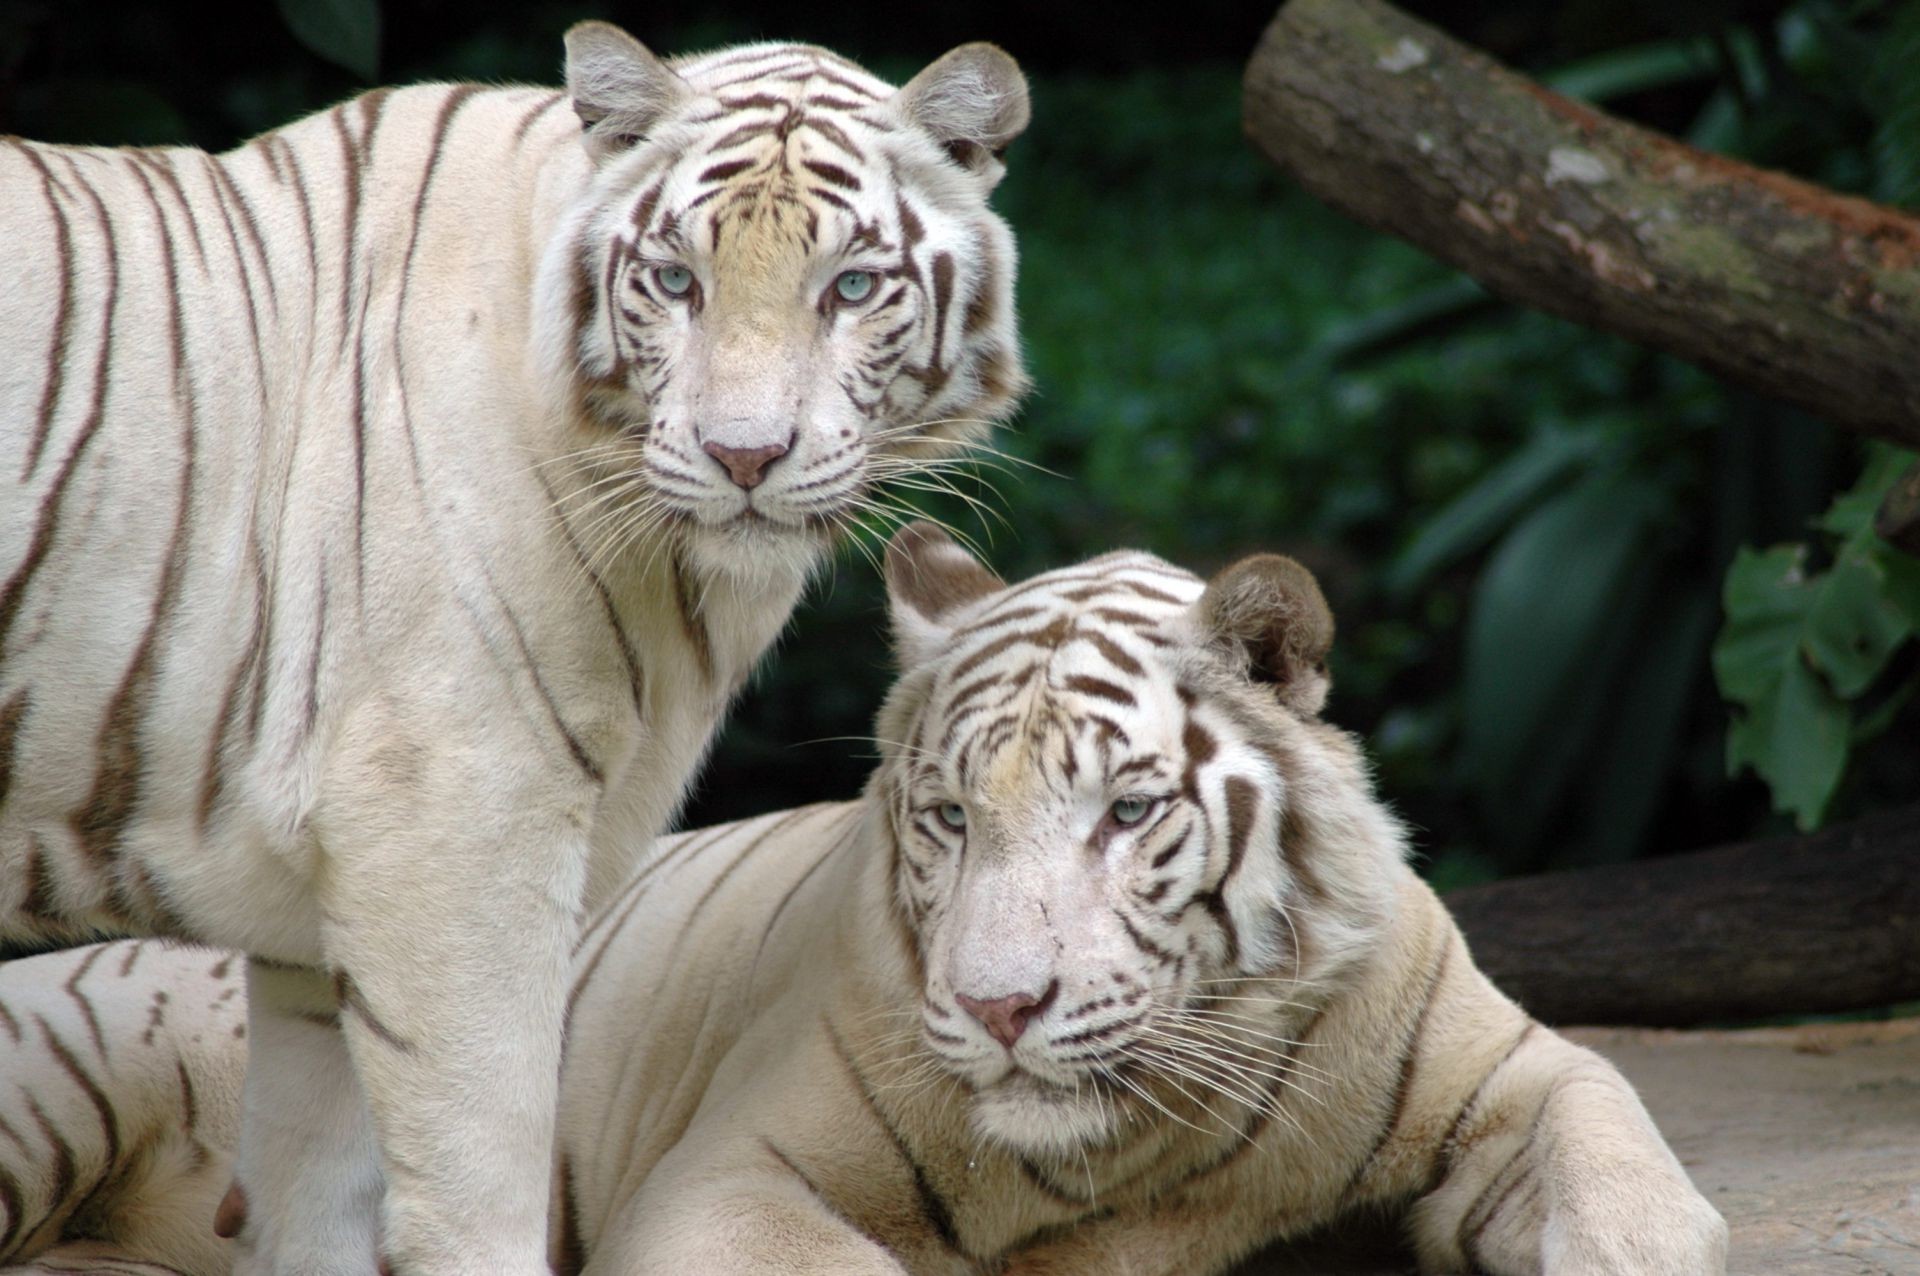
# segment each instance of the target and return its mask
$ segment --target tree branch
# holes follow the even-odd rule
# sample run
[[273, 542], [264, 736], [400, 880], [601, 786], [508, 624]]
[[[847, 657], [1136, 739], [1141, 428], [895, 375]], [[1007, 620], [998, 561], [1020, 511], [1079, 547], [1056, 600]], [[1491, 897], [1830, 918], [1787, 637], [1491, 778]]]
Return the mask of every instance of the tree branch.
[[1483, 970], [1534, 1015], [1550, 1023], [1599, 1023], [1674, 1026], [1782, 1015], [1839, 1012], [1920, 999], [1920, 804], [1812, 834], [1739, 844], [1662, 859], [1498, 882], [1449, 892], [1445, 897]]
[[1920, 218], [1695, 149], [1557, 95], [1378, 0], [1290, 0], [1271, 23], [1245, 71], [1244, 126], [1255, 146], [1319, 198], [1371, 226], [1396, 234], [1471, 274], [1501, 295], [1663, 349], [1854, 431], [1915, 447], [1920, 439]]

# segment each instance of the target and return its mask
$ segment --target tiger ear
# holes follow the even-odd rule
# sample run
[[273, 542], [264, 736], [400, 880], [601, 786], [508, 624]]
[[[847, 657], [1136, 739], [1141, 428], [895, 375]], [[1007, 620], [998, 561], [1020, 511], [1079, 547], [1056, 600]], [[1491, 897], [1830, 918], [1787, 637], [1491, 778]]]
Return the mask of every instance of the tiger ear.
[[1005, 583], [934, 524], [920, 520], [902, 527], [892, 538], [886, 551], [885, 572], [897, 660], [901, 669], [909, 669], [937, 657], [951, 636], [951, 615], [967, 604], [1005, 588]]
[[997, 156], [1027, 127], [1031, 114], [1027, 83], [1015, 59], [991, 43], [977, 42], [956, 47], [924, 69], [896, 93], [897, 110], [908, 122], [929, 133], [962, 167], [998, 178]]
[[1253, 681], [1272, 685], [1282, 703], [1307, 716], [1319, 713], [1331, 686], [1325, 662], [1334, 637], [1334, 618], [1312, 573], [1289, 557], [1261, 553], [1240, 560], [1214, 575], [1194, 609], [1202, 633], [1234, 650]]
[[695, 95], [691, 86], [637, 40], [619, 28], [603, 21], [583, 21], [572, 26], [565, 35], [567, 85], [575, 111], [583, 123], [585, 146], [597, 163], [631, 148], [675, 108]]

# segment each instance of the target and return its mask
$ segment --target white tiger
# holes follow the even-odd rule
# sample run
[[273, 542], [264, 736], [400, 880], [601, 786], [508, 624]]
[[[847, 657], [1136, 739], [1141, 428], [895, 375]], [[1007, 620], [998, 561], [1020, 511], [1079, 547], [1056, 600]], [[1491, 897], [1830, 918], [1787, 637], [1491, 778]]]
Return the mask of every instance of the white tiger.
[[[917, 527], [896, 538], [888, 566], [902, 674], [880, 718], [883, 759], [860, 802], [805, 807], [670, 839], [591, 925], [577, 960], [561, 1093], [552, 1259], [559, 1273], [984, 1273], [1196, 1276], [1351, 1212], [1401, 1220], [1426, 1271], [1579, 1276], [1708, 1276], [1725, 1271], [1726, 1232], [1611, 1065], [1530, 1020], [1476, 970], [1451, 919], [1405, 864], [1403, 831], [1374, 797], [1353, 739], [1319, 718], [1332, 623], [1313, 579], [1288, 559], [1255, 556], [1203, 582], [1145, 553], [1115, 553], [1007, 588], [944, 537]], [[223, 1187], [244, 1047], [228, 959], [126, 945], [36, 960], [37, 970], [0, 972], [0, 1006], [17, 1026], [0, 1113], [19, 1138], [0, 1147], [9, 1226], [0, 1250], [39, 1273], [118, 1256], [192, 1273], [225, 1272], [227, 1255], [203, 1223]], [[31, 1025], [57, 1024], [64, 1055]], [[64, 1229], [74, 1241], [29, 1260]]]
[[[71, 940], [105, 931], [187, 938], [246, 950], [252, 1055], [233, 1203], [251, 1202], [235, 1251], [241, 1271], [370, 1272], [381, 1254], [401, 1273], [544, 1273], [548, 1156], [569, 960], [581, 921], [669, 819], [725, 705], [786, 620], [811, 570], [880, 484], [974, 441], [1023, 389], [1012, 306], [1013, 241], [986, 201], [1028, 113], [1025, 80], [1000, 49], [963, 45], [898, 91], [818, 47], [762, 43], [665, 64], [615, 27], [587, 22], [568, 32], [567, 91], [437, 84], [373, 92], [226, 152], [66, 148], [0, 139], [0, 231], [10, 270], [0, 301], [0, 431], [9, 468], [0, 535], [0, 939]], [[66, 1024], [22, 1025], [56, 1056], [90, 1047]]]

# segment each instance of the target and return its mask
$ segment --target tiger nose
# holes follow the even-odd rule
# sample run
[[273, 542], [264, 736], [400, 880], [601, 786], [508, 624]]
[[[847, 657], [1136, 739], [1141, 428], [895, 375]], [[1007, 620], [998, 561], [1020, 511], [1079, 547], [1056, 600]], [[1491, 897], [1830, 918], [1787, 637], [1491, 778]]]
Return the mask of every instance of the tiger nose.
[[766, 467], [790, 450], [785, 443], [745, 449], [729, 447], [710, 440], [704, 444], [704, 450], [726, 468], [733, 483], [743, 489], [752, 489], [764, 480]]
[[1041, 994], [1017, 993], [991, 999], [977, 999], [956, 991], [955, 998], [960, 1006], [985, 1026], [990, 1035], [1006, 1049], [1011, 1050], [1031, 1020], [1043, 1014], [1057, 996], [1059, 984], [1056, 978]]

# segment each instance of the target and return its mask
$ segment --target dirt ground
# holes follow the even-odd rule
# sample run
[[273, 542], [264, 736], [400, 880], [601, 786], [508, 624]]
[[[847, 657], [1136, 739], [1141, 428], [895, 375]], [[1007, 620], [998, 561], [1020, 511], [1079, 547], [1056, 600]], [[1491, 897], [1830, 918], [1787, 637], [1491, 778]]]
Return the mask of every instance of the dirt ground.
[[[1920, 1276], [1920, 1019], [1885, 1023], [1719, 1032], [1583, 1029], [1567, 1034], [1609, 1056], [1632, 1080], [1681, 1161], [1731, 1225], [1731, 1276]], [[1241, 1276], [1401, 1276], [1414, 1270], [1410, 1261], [1374, 1229], [1355, 1228], [1319, 1244], [1271, 1250], [1243, 1266]]]

